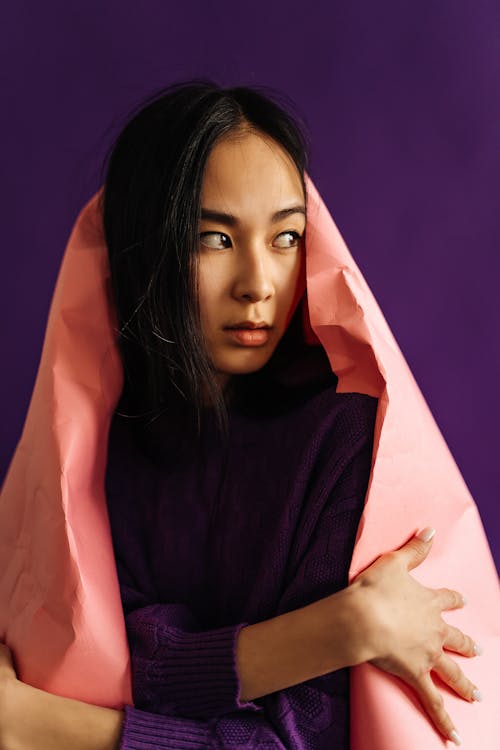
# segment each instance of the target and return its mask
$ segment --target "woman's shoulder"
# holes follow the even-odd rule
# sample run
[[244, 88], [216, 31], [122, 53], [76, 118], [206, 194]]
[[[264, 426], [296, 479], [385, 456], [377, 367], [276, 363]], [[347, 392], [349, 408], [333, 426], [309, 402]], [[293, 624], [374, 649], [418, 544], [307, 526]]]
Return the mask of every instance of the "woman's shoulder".
[[320, 413], [325, 410], [331, 410], [347, 418], [350, 414], [352, 419], [359, 418], [365, 418], [372, 421], [377, 411], [379, 399], [372, 395], [356, 391], [338, 392], [338, 381], [318, 391], [310, 400], [309, 407], [314, 403], [315, 410]]
[[319, 389], [301, 404], [295, 416], [303, 425], [303, 430], [307, 429], [318, 441], [323, 435], [330, 437], [335, 436], [345, 444], [373, 435], [378, 406], [378, 398], [361, 392], [338, 392], [338, 380]]
[[309, 408], [313, 410], [316, 420], [315, 431], [329, 437], [333, 435], [345, 445], [351, 445], [373, 439], [378, 407], [378, 398], [371, 395], [359, 392], [338, 392], [335, 385], [323, 390], [314, 397], [309, 404]]
[[235, 405], [236, 410], [257, 419], [274, 420], [281, 419], [285, 425], [288, 421], [304, 423], [304, 429], [314, 429], [323, 423], [331, 425], [334, 421], [349, 422], [353, 425], [372, 425], [377, 411], [378, 399], [371, 395], [359, 392], [338, 392], [339, 380], [331, 366], [325, 350], [320, 346], [309, 346], [302, 349], [277, 371], [263, 372], [248, 380], [248, 387], [240, 389], [239, 398]]
[[340, 458], [356, 452], [364, 445], [373, 443], [375, 425], [378, 407], [378, 398], [362, 392], [352, 391], [344, 392], [338, 390], [339, 379], [332, 369], [324, 348], [315, 347], [308, 353], [306, 358], [302, 357], [301, 368], [293, 368], [296, 375], [299, 371], [302, 375], [297, 382], [299, 396], [289, 414], [291, 422], [289, 427], [299, 434], [307, 449], [318, 457], [336, 455]]

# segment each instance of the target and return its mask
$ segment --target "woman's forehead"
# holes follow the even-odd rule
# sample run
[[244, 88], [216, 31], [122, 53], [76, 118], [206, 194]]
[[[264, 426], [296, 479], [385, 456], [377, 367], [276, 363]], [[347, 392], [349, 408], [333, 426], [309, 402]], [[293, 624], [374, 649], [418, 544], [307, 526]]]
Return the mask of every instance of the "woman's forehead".
[[235, 137], [226, 137], [215, 145], [207, 161], [204, 176], [201, 196], [203, 208], [220, 210], [236, 216], [240, 213], [252, 213], [255, 209], [262, 216], [262, 209], [266, 208], [266, 215], [290, 206], [304, 203], [302, 183], [299, 173], [290, 155], [277, 143], [268, 137], [253, 133], [248, 133]]

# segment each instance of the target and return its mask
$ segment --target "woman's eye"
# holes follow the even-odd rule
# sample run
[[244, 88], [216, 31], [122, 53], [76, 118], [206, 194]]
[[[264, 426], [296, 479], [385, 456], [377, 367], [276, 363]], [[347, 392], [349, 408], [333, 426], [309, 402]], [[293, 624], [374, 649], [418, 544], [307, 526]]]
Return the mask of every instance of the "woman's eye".
[[[230, 239], [226, 234], [221, 232], [212, 231], [199, 234], [200, 241], [202, 244], [210, 248], [217, 249], [222, 249], [227, 248], [230, 244]], [[297, 231], [287, 231], [280, 233], [275, 241], [278, 241], [278, 246], [284, 249], [297, 246], [302, 237]]]
[[285, 239], [285, 244], [279, 246], [284, 248], [288, 247], [292, 247], [298, 244], [301, 238], [301, 236], [298, 232], [294, 231], [287, 231], [278, 235], [278, 239], [282, 237], [287, 237], [295, 240], [288, 245]]
[[230, 242], [230, 241], [227, 235], [221, 232], [211, 231], [213, 232], [204, 232], [199, 235], [201, 243], [206, 246], [212, 248], [217, 249], [221, 249], [221, 242]]

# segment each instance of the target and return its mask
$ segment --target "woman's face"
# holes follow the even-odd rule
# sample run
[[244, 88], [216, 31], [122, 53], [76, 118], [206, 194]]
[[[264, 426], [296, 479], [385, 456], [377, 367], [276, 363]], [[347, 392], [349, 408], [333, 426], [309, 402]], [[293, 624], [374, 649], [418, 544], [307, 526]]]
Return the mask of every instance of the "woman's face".
[[[306, 225], [304, 196], [299, 175], [291, 158], [277, 143], [266, 136], [248, 132], [226, 137], [213, 148], [206, 165], [201, 196], [200, 252], [199, 257], [199, 298], [202, 326], [211, 359], [224, 387], [233, 374], [250, 373], [263, 367], [270, 358], [282, 336], [305, 289], [305, 246], [302, 237]], [[268, 330], [232, 332], [227, 329], [245, 321], [267, 324]]]

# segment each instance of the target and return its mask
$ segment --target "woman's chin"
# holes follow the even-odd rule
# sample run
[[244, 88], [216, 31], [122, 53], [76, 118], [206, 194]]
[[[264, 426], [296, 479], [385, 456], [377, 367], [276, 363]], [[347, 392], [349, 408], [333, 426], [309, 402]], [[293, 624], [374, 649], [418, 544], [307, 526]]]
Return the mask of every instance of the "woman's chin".
[[258, 351], [257, 348], [243, 352], [239, 352], [234, 356], [228, 357], [215, 363], [216, 369], [223, 375], [229, 376], [250, 374], [263, 368], [270, 359], [274, 351], [274, 347], [260, 347]]

